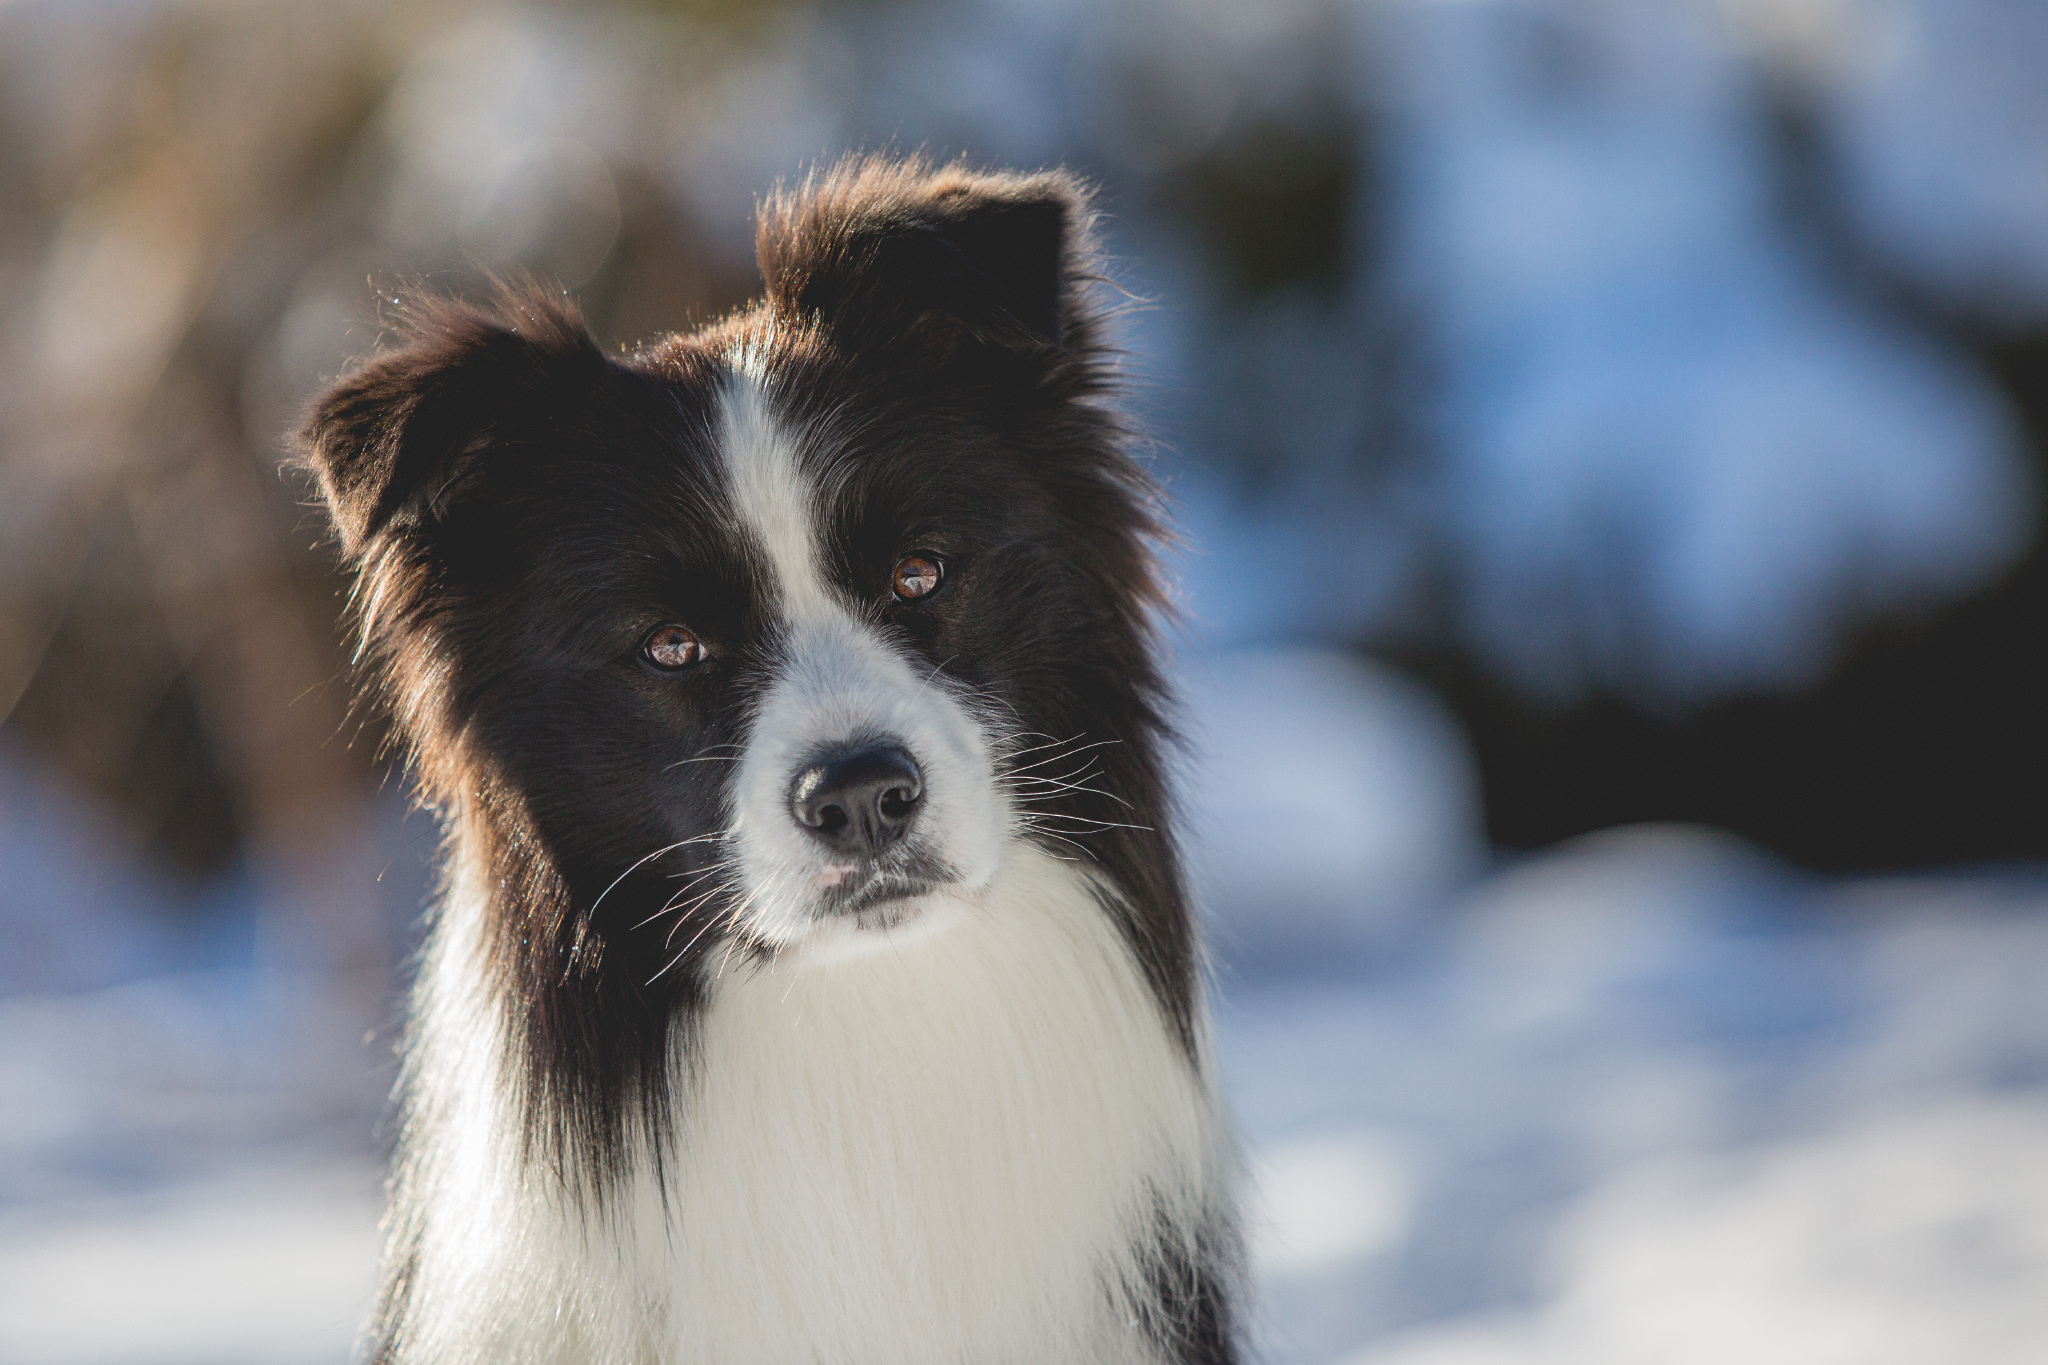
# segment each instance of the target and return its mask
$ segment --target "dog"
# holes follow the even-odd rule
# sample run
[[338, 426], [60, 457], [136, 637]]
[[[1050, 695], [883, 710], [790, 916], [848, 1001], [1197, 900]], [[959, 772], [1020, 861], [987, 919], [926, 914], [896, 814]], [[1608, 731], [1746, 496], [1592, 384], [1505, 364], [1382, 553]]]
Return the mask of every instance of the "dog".
[[402, 306], [401, 337], [316, 399], [296, 437], [353, 571], [359, 667], [390, 711], [418, 790], [446, 829], [445, 872], [410, 1009], [383, 1282], [367, 1352], [379, 1365], [1222, 1364], [1236, 1360], [1241, 1298], [1233, 1149], [1205, 1034], [1199, 951], [1169, 823], [1169, 699], [1157, 664], [1159, 511], [1120, 405], [1089, 192], [1076, 177], [870, 157], [844, 161], [768, 198], [756, 223], [764, 296], [727, 318], [629, 354], [605, 355], [563, 299], [504, 285], [483, 305], [417, 296]]

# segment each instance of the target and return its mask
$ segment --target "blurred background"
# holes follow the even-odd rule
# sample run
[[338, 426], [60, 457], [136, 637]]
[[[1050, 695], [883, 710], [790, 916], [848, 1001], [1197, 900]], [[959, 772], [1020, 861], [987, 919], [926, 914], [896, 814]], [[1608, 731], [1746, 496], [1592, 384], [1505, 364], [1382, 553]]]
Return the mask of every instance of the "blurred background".
[[546, 6], [426, 0], [0, 0], [0, 1360], [177, 1365], [344, 1361], [369, 1289], [397, 994], [430, 878], [435, 834], [378, 759], [379, 717], [354, 711], [336, 619], [346, 587], [279, 439], [309, 393], [375, 344], [394, 288], [477, 289], [484, 270], [530, 269], [575, 292], [605, 345], [629, 345], [716, 315], [755, 291], [748, 218], [769, 184], [850, 147], [1079, 168], [1100, 184], [1141, 408], [1178, 518], [1190, 843], [1216, 944], [1219, 1049], [1258, 1177], [1259, 1358], [1283, 1365], [1905, 1365], [2048, 1360], [2048, 554], [2048, 9], [2026, 0], [724, 0]]

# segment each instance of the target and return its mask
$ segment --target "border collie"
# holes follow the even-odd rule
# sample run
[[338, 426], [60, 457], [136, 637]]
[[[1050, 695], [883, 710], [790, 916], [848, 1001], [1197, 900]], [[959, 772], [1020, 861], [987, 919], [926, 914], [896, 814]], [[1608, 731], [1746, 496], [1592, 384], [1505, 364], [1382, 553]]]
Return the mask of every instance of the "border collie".
[[1165, 796], [1153, 497], [1116, 410], [1086, 191], [1067, 174], [1006, 175], [872, 158], [844, 163], [765, 203], [756, 232], [765, 297], [721, 321], [622, 357], [603, 354], [566, 303], [505, 289], [486, 307], [415, 298], [403, 339], [317, 399], [298, 437], [357, 577], [361, 656], [447, 833], [446, 874], [412, 1007], [384, 1281], [369, 1353], [388, 1365], [967, 1365], [1234, 1361], [1238, 1268], [1231, 1145], [1207, 1051], [1197, 954]]

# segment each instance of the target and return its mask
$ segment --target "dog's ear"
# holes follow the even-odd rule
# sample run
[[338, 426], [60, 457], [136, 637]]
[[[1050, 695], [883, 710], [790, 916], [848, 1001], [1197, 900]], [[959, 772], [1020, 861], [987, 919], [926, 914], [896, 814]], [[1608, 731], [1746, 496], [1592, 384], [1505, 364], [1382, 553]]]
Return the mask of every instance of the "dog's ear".
[[536, 294], [503, 297], [494, 309], [420, 296], [402, 305], [399, 326], [405, 341], [340, 380], [314, 401], [292, 440], [300, 460], [315, 476], [348, 558], [357, 558], [380, 530], [439, 510], [468, 460], [495, 440], [524, 431], [549, 393], [604, 360], [571, 306]]
[[1090, 216], [1086, 189], [1064, 171], [1021, 175], [980, 174], [957, 166], [933, 170], [920, 162], [866, 158], [849, 160], [771, 198], [757, 223], [757, 252], [770, 301], [776, 308], [819, 321], [843, 341], [857, 347], [935, 333], [952, 340], [963, 334], [1017, 351], [1068, 348], [1080, 323]]

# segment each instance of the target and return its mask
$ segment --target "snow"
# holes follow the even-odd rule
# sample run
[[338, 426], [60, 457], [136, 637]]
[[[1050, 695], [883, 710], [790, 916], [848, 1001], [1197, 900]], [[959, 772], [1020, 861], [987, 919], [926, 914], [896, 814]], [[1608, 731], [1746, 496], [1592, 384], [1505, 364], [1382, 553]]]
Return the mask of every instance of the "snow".
[[2048, 1104], [2036, 1097], [1956, 1096], [1736, 1158], [1677, 1158], [1646, 1162], [1604, 1183], [1567, 1215], [1543, 1258], [1548, 1291], [1539, 1311], [1519, 1319], [1435, 1329], [1345, 1358], [1345, 1365], [1602, 1365], [1652, 1360], [1684, 1365], [1740, 1360], [1761, 1365], [1923, 1365], [1958, 1360], [2004, 1365], [2038, 1361], [2048, 1326]]
[[363, 1164], [333, 1163], [275, 1167], [158, 1191], [102, 1199], [49, 1212], [0, 1212], [0, 1358], [49, 1365], [331, 1365], [346, 1360], [371, 1298], [377, 1242], [377, 1172]]
[[1183, 839], [1199, 896], [1213, 914], [1223, 952], [1241, 965], [1273, 953], [1345, 952], [1394, 932], [1477, 872], [1484, 855], [1476, 771], [1454, 721], [1426, 690], [1350, 655], [1327, 649], [1295, 648], [1196, 654], [1184, 662], [1180, 680], [1193, 752], [1182, 790], [1191, 816]]
[[[1503, 870], [1479, 885], [1399, 953], [1380, 953], [1350, 978], [1240, 981], [1223, 1008], [1226, 1069], [1254, 1152], [1347, 1151], [1397, 1192], [1360, 1201], [1354, 1248], [1264, 1261], [1265, 1335], [1273, 1361], [1386, 1365], [1741, 1360], [1921, 1362], [2037, 1359], [2048, 1276], [2048, 1007], [2037, 987], [2048, 961], [2048, 884], [2038, 877], [1955, 876], [1830, 884], [1791, 876], [1735, 841], [1702, 830], [1652, 828], [1611, 832]], [[1320, 1236], [1329, 1210], [1312, 1182], [1285, 1178], [1264, 1183], [1265, 1223]]]
[[1383, 1133], [1360, 1130], [1329, 1133], [1261, 1148], [1251, 1171], [1253, 1215], [1248, 1229], [1251, 1264], [1265, 1278], [1291, 1277], [1394, 1249], [1410, 1232], [1415, 1181], [1408, 1155]]

